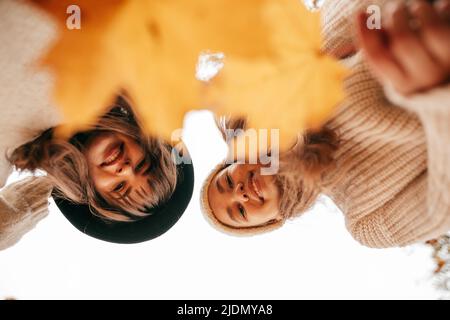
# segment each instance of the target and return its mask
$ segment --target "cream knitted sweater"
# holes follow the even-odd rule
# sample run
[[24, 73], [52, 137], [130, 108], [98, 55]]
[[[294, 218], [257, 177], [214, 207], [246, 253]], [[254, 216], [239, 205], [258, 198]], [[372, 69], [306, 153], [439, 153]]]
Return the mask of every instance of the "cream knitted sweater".
[[[363, 60], [361, 52], [343, 62], [351, 68], [352, 74], [345, 83], [349, 98], [339, 107], [329, 125], [339, 131], [342, 138], [342, 145], [337, 154], [337, 168], [327, 175], [324, 193], [330, 196], [345, 214], [347, 228], [356, 240], [369, 247], [385, 247], [402, 246], [436, 237], [450, 231], [450, 86], [444, 86], [425, 93], [406, 98], [399, 95], [389, 88], [382, 88], [373, 78]], [[323, 7], [325, 50], [335, 53], [352, 41], [352, 25], [351, 18], [356, 11], [371, 4], [380, 4], [387, 1], [361, 0], [336, 1], [328, 0]]]
[[[399, 246], [435, 237], [450, 229], [450, 172], [447, 168], [450, 164], [450, 89], [442, 88], [406, 99], [389, 91], [390, 104], [379, 85], [370, 75], [359, 54], [344, 62], [352, 68], [353, 73], [346, 84], [350, 96], [339, 109], [330, 124], [342, 133], [343, 144], [338, 153], [338, 168], [327, 177], [329, 184], [325, 192], [333, 198], [346, 215], [347, 227], [355, 238], [365, 245], [375, 247]], [[33, 138], [39, 131], [59, 124], [60, 117], [49, 102], [48, 93], [51, 81], [48, 75], [30, 71], [30, 65], [48, 44], [54, 31], [50, 22], [38, 12], [18, 0], [1, 0], [0, 5], [0, 50], [0, 91], [2, 116], [0, 120], [0, 188], [4, 185], [11, 168], [3, 154]], [[47, 200], [51, 187], [43, 178], [30, 178], [5, 187], [0, 193], [0, 250], [12, 245], [47, 214]], [[330, 52], [337, 52], [352, 40], [352, 29], [349, 17], [359, 8], [386, 1], [327, 0], [323, 9], [324, 17], [325, 49]]]
[[0, 251], [14, 244], [39, 221], [48, 214], [48, 200], [52, 187], [45, 177], [31, 177], [4, 187], [12, 168], [7, 160], [6, 155], [15, 148], [31, 140], [45, 129], [56, 126], [60, 121], [60, 116], [50, 102], [49, 95], [51, 80], [48, 74], [37, 71], [33, 64], [55, 35], [54, 28], [50, 20], [43, 16], [40, 12], [19, 0], [0, 0], [0, 108], [1, 112], [0, 123], [0, 189]]

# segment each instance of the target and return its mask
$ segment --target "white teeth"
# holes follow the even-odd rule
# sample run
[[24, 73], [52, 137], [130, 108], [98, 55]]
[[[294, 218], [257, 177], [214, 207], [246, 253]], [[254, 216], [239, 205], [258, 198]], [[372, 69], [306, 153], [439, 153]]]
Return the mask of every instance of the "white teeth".
[[252, 185], [255, 191], [258, 196], [258, 197], [263, 198], [261, 191], [259, 190], [257, 185], [254, 179], [254, 177], [251, 179]]
[[114, 153], [105, 160], [105, 164], [109, 164], [115, 161], [120, 154], [120, 149], [117, 149]]

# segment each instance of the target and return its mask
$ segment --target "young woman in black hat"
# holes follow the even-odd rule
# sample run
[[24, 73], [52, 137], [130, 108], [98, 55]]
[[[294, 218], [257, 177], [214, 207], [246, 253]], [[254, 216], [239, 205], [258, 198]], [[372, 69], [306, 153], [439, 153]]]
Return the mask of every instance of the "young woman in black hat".
[[[53, 80], [48, 74], [30, 67], [42, 54], [55, 35], [54, 25], [48, 19], [26, 3], [11, 1], [5, 1], [0, 4], [0, 26], [2, 30], [10, 30], [1, 34], [2, 49], [0, 53], [0, 96], [2, 100], [0, 123], [0, 188], [4, 187], [0, 192], [0, 249], [7, 248], [16, 242], [40, 220], [45, 216], [48, 210], [48, 197], [52, 194], [64, 215], [81, 231], [97, 238], [109, 241], [125, 243], [138, 242], [154, 238], [169, 229], [181, 216], [191, 197], [193, 181], [192, 165], [174, 162], [172, 146], [166, 142], [143, 133], [127, 99], [120, 95], [102, 117], [87, 130], [78, 133], [68, 140], [59, 139], [54, 134], [55, 127], [63, 124], [57, 109], [50, 103], [49, 92]], [[45, 170], [46, 176], [32, 177], [4, 186], [13, 167], [23, 171]]]

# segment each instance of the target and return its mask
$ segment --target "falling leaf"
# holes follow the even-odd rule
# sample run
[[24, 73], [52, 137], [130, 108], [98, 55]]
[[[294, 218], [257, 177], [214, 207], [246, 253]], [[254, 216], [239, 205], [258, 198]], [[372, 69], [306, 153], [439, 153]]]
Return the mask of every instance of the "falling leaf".
[[[209, 94], [217, 103], [211, 107], [221, 114], [246, 114], [255, 128], [280, 128], [282, 147], [286, 148], [300, 129], [309, 126], [317, 126], [328, 117], [332, 109], [343, 97], [341, 85], [345, 70], [338, 63], [320, 53], [321, 38], [319, 16], [308, 12], [297, 0], [59, 0], [29, 0], [53, 16], [59, 25], [60, 37], [41, 62], [53, 71], [56, 78], [54, 92], [55, 100], [66, 120], [62, 133], [68, 135], [86, 127], [104, 113], [117, 94], [124, 91], [129, 95], [138, 116], [142, 121], [147, 132], [168, 138], [172, 131], [182, 126], [183, 115], [189, 110], [203, 107], [201, 83], [195, 79], [195, 69], [199, 54], [206, 51], [224, 54], [226, 63], [221, 75]], [[81, 30], [69, 30], [66, 26], [68, 5], [78, 5], [81, 10]]]
[[343, 80], [348, 71], [338, 62], [320, 52], [321, 34], [319, 14], [310, 12], [296, 0], [278, 0], [268, 2], [263, 11], [264, 22], [269, 30], [267, 35], [276, 51], [276, 55], [250, 60], [244, 58], [226, 57], [224, 68], [210, 86], [207, 100], [219, 115], [247, 116], [251, 128], [263, 129], [280, 128], [280, 149], [287, 149], [295, 142], [295, 138], [301, 129], [318, 127], [328, 119], [334, 108], [344, 97]]
[[[168, 138], [173, 130], [182, 126], [183, 117], [186, 111], [199, 107], [200, 82], [195, 79], [195, 66], [199, 54], [207, 49], [217, 50], [248, 59], [271, 55], [272, 49], [266, 39], [267, 31], [263, 27], [262, 9], [267, 0], [188, 0], [95, 0], [30, 0], [55, 18], [58, 23], [60, 34], [58, 40], [43, 59], [42, 63], [53, 71], [56, 79], [54, 93], [56, 103], [61, 109], [66, 123], [62, 132], [65, 136], [84, 128], [102, 114], [118, 93], [124, 91], [130, 96], [136, 112], [148, 132]], [[78, 5], [81, 10], [81, 30], [68, 30], [65, 25], [67, 17], [66, 8], [70, 5]]]

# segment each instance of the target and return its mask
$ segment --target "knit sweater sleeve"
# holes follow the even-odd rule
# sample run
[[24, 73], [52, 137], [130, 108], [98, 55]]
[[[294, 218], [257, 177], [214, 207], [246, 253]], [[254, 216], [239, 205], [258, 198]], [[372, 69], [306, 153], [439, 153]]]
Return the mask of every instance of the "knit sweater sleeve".
[[[400, 95], [390, 86], [385, 86], [385, 92], [388, 99], [395, 104], [413, 112], [418, 115], [424, 128], [427, 143], [428, 169], [426, 198], [428, 211], [429, 216], [440, 216], [448, 221], [450, 220], [450, 83], [424, 93], [417, 94], [407, 97]], [[448, 230], [441, 230], [445, 232], [450, 230], [450, 224], [444, 226]]]
[[394, 104], [418, 115], [424, 130], [427, 148], [427, 171], [416, 178], [392, 199], [382, 207], [365, 215], [359, 219], [353, 219], [348, 226], [354, 238], [365, 246], [380, 248], [384, 247], [403, 246], [417, 242], [429, 240], [444, 234], [450, 230], [450, 93], [450, 86], [448, 85], [421, 94], [405, 97], [397, 93], [390, 87], [385, 88], [386, 97]]
[[3, 250], [14, 245], [41, 220], [47, 216], [48, 212], [48, 199], [52, 190], [52, 186], [46, 177], [29, 177], [7, 186], [0, 191], [0, 250]]
[[323, 40], [323, 51], [336, 56], [342, 56], [349, 47], [353, 47], [355, 37], [354, 18], [359, 11], [366, 11], [372, 6], [381, 7], [390, 0], [325, 0], [321, 12]]

